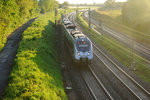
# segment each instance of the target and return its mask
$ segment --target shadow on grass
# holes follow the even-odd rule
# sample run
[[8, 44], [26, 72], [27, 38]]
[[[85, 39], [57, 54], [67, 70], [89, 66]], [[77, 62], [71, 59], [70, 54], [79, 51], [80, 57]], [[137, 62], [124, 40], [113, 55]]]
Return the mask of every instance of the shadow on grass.
[[[56, 38], [55, 31], [53, 27], [54, 23], [53, 22], [49, 20], [47, 25], [44, 28], [42, 32], [38, 32], [42, 30], [35, 29], [40, 25], [38, 25], [38, 23], [36, 28], [36, 24], [33, 23], [30, 28], [34, 28], [34, 30], [29, 30], [25, 32], [22, 40], [20, 44], [15, 63], [12, 73], [10, 76], [10, 83], [4, 94], [4, 98], [13, 98], [20, 97], [24, 99], [30, 99], [32, 96], [37, 98], [44, 99], [48, 99], [52, 97], [53, 96], [57, 99], [58, 97], [62, 98], [66, 98], [64, 93], [62, 79], [61, 74], [58, 63], [58, 56], [56, 50]], [[32, 93], [30, 94], [32, 95], [27, 95], [28, 92]], [[24, 96], [21, 95], [24, 94]], [[29, 88], [32, 87], [34, 88]], [[35, 24], [35, 28], [34, 27]]]
[[[36, 55], [37, 56], [33, 57], [33, 62], [39, 67], [40, 71], [51, 76], [55, 79], [59, 78], [57, 76], [57, 74], [60, 72], [58, 71], [58, 73], [55, 73], [57, 69], [58, 70], [59, 70], [58, 66], [58, 56], [56, 52], [56, 48], [55, 33], [53, 26], [54, 24], [53, 22], [49, 20], [48, 25], [44, 27], [44, 30], [42, 32], [42, 38], [34, 38], [34, 37], [30, 40], [31, 39], [22, 40], [26, 43], [30, 45], [30, 49], [32, 50], [36, 50]], [[53, 84], [55, 85], [58, 84], [54, 82]]]

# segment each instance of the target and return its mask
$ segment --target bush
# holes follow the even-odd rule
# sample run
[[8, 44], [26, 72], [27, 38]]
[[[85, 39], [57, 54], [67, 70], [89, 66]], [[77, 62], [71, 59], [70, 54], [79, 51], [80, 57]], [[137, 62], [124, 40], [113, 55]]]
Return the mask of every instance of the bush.
[[28, 19], [32, 17], [30, 16], [37, 16], [35, 15], [39, 13], [35, 10], [38, 8], [38, 1], [36, 0], [1, 0], [0, 3], [0, 50], [1, 50], [6, 42], [6, 39], [9, 34], [16, 28], [25, 22], [27, 18]]
[[11, 73], [10, 78], [9, 86], [6, 90], [4, 94], [4, 99], [15, 99], [44, 100], [64, 100], [68, 99], [64, 91], [63, 86], [61, 74], [58, 63], [57, 54], [55, 48], [55, 41], [54, 36], [55, 38], [54, 30], [52, 26], [54, 22], [54, 13], [48, 13], [50, 14], [42, 15], [33, 23], [31, 25], [23, 34], [23, 37], [21, 42], [20, 43], [19, 47], [15, 61], [15, 64]]

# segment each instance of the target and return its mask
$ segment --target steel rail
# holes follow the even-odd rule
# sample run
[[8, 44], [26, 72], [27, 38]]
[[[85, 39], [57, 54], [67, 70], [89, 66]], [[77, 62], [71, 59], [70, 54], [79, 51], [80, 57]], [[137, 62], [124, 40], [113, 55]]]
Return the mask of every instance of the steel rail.
[[[147, 95], [149, 96], [147, 97], [150, 97], [150, 93], [137, 82], [129, 75], [122, 69], [111, 59], [103, 52], [94, 44], [92, 45], [106, 58], [120, 71], [126, 76], [127, 76], [128, 80], [129, 79], [137, 86]], [[104, 65], [110, 70], [112, 71], [110, 72], [113, 72], [118, 79], [121, 80], [124, 85], [126, 85], [127, 88], [140, 99], [139, 95], [138, 97], [136, 93], [134, 93], [134, 91], [129, 88], [119, 77], [119, 76], [116, 75], [111, 69], [112, 68], [109, 68], [108, 64], [107, 66], [105, 62], [101, 60], [97, 54], [95, 53], [94, 53], [98, 59], [102, 61]]]
[[110, 93], [109, 92], [105, 87], [101, 81], [99, 79], [91, 68], [90, 64], [89, 66], [88, 66], [92, 74], [95, 78], [104, 91], [107, 96], [110, 100], [114, 100]]

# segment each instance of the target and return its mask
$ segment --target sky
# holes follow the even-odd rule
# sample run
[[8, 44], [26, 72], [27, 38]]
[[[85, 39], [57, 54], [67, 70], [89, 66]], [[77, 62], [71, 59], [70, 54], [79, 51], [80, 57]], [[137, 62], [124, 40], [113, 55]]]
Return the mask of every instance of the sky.
[[[65, 1], [69, 2], [71, 4], [82, 4], [80, 3], [84, 4], [82, 3], [92, 4], [93, 2], [98, 3], [103, 3], [107, 0], [56, 0], [59, 1], [61, 3], [63, 3]], [[115, 0], [120, 2], [121, 1], [122, 2], [127, 0]]]

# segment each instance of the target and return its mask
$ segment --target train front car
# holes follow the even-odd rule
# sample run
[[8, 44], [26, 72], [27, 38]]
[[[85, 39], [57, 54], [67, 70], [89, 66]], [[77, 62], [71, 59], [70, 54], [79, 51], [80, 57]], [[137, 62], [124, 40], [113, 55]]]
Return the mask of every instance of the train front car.
[[72, 56], [74, 60], [75, 63], [80, 64], [90, 64], [93, 59], [93, 52], [92, 43], [89, 38], [80, 31], [76, 29], [76, 27], [73, 23], [68, 20], [70, 19], [64, 18], [63, 21], [63, 31], [65, 35], [65, 42], [69, 51], [69, 52]]
[[85, 64], [90, 64], [93, 58], [93, 54], [92, 43], [88, 38], [83, 36], [84, 37], [80, 36], [82, 37], [78, 37], [75, 41], [75, 62]]

